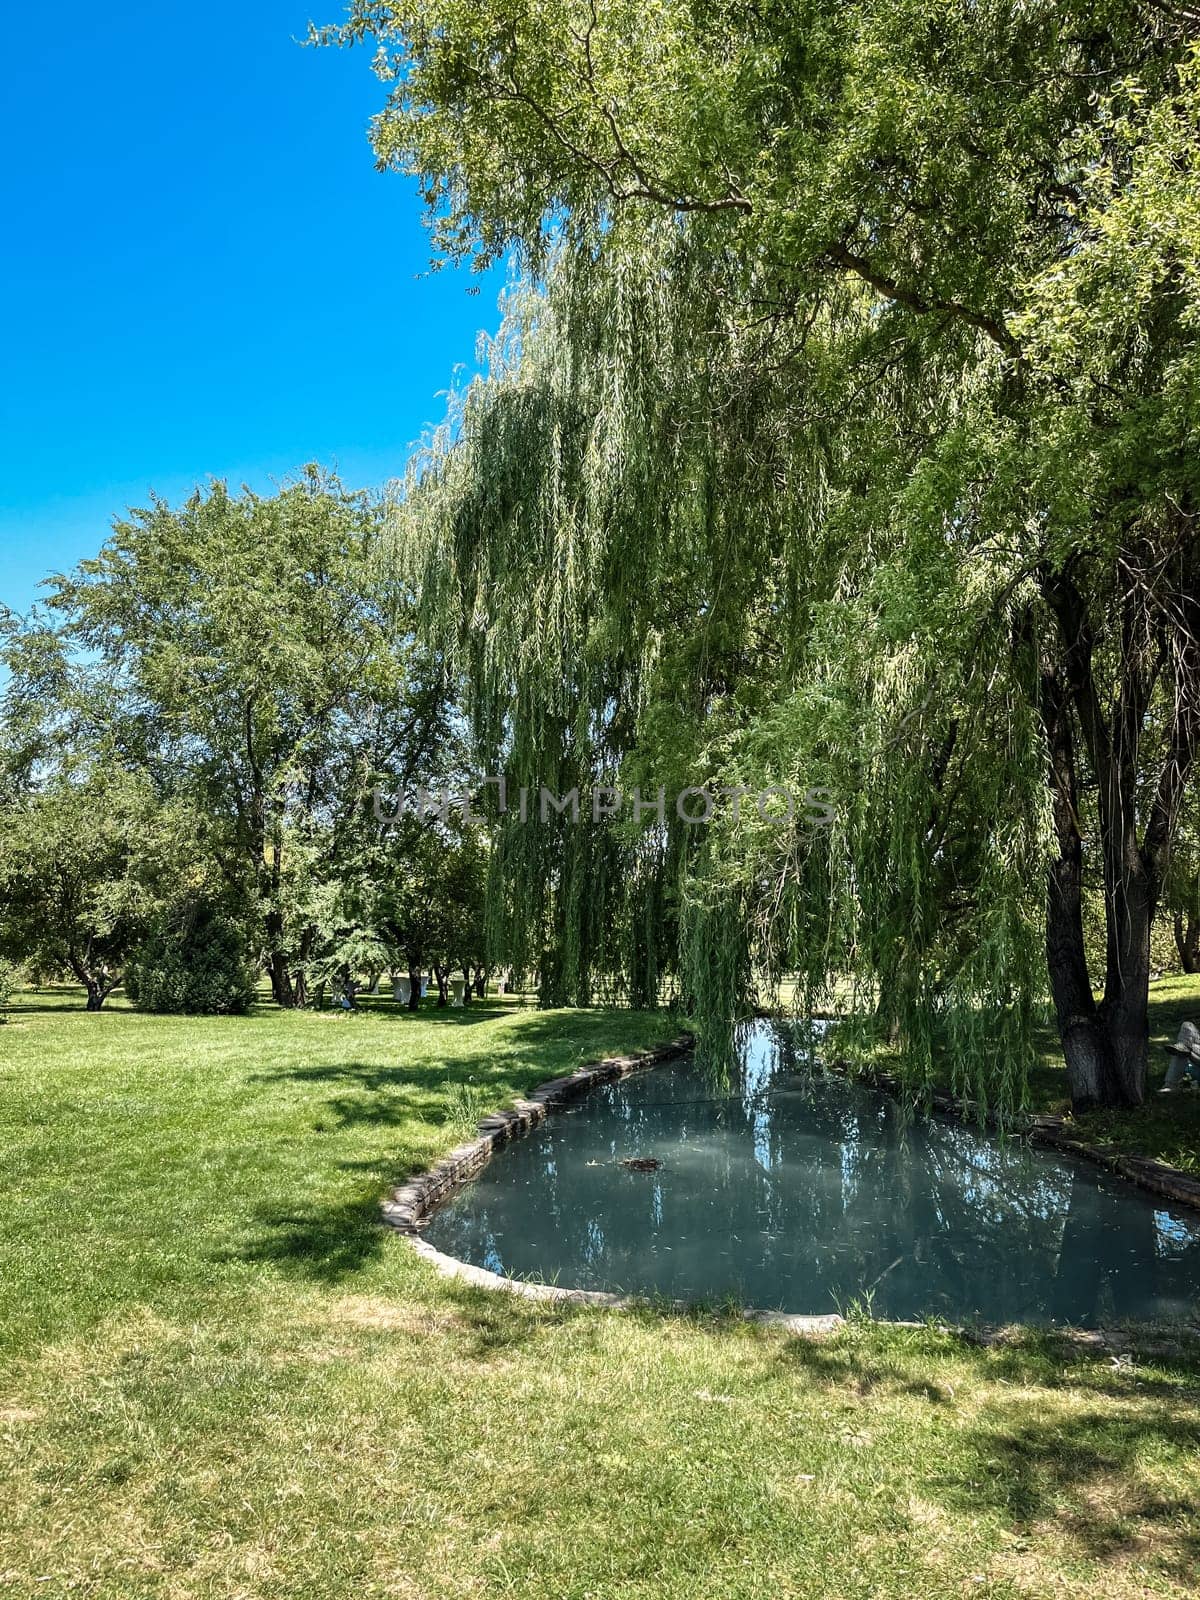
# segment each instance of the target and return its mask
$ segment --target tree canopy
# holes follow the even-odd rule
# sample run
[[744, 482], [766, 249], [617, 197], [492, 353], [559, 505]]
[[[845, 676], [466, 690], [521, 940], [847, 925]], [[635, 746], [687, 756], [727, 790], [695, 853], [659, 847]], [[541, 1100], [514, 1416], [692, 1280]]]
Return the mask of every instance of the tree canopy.
[[[746, 825], [624, 833], [613, 823], [510, 837], [501, 853], [512, 938], [555, 936], [566, 991], [583, 998], [593, 969], [615, 965], [632, 984], [635, 948], [656, 953], [715, 1037], [750, 996], [752, 974], [798, 969], [806, 994], [847, 978], [928, 1073], [935, 1028], [948, 1028], [963, 1081], [1003, 1109], [1018, 1100], [1037, 1001], [1052, 992], [1076, 1104], [1139, 1101], [1144, 1093], [1150, 926], [1167, 872], [1200, 732], [1200, 541], [1196, 539], [1197, 85], [1188, 9], [1164, 4], [622, 5], [362, 0], [326, 39], [373, 40], [388, 98], [372, 129], [377, 160], [421, 179], [440, 249], [485, 260], [512, 249], [527, 273], [485, 377], [468, 390], [412, 481], [398, 516], [403, 547], [426, 554], [423, 605], [435, 638], [464, 665], [480, 737], [528, 777], [711, 782], [821, 780], [836, 794], [837, 825], [816, 838]], [[1081, 911], [1085, 870], [1094, 859], [1104, 879], [1105, 971], [1088, 972]], [[595, 909], [624, 947], [602, 946]]]

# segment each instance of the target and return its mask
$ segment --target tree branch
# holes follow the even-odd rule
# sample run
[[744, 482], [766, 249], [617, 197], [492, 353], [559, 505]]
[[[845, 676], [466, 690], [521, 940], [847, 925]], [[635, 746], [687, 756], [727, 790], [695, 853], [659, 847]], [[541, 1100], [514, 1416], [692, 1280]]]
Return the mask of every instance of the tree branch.
[[827, 255], [833, 263], [853, 273], [886, 298], [920, 313], [943, 312], [964, 321], [982, 331], [1009, 357], [1016, 358], [1020, 356], [1020, 348], [1015, 338], [997, 318], [977, 311], [957, 301], [926, 297], [913, 290], [904, 288], [893, 279], [872, 267], [869, 261], [852, 251], [845, 244], [839, 243], [830, 248]]

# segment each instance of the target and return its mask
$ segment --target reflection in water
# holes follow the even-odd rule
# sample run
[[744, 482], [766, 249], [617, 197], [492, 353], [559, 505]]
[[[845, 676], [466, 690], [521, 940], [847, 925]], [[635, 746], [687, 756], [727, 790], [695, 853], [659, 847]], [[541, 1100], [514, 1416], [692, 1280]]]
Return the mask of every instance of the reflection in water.
[[[889, 1097], [814, 1073], [792, 1031], [762, 1023], [745, 1032], [736, 1082], [715, 1088], [691, 1062], [656, 1068], [595, 1092], [498, 1155], [475, 1183], [453, 1198], [432, 1220], [426, 1234], [436, 1248], [509, 1276], [691, 1300], [733, 1297], [745, 1304], [820, 1314], [869, 1295], [875, 1316], [903, 1319], [935, 1315], [957, 1320], [1099, 1323], [1104, 1320], [1190, 1314], [1200, 1298], [1200, 1217], [1173, 1209], [1085, 1163], [996, 1138], [950, 1119], [915, 1119]], [[620, 1160], [651, 1155], [663, 1163], [653, 1174], [627, 1171]]]

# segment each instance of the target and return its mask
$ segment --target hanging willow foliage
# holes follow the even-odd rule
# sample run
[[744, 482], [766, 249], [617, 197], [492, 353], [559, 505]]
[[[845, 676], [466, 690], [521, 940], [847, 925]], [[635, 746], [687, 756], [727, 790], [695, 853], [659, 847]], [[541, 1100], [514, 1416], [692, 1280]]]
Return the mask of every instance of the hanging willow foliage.
[[[1042, 990], [1038, 893], [1048, 836], [1040, 739], [1031, 711], [1034, 654], [1011, 649], [1023, 588], [970, 498], [979, 428], [972, 392], [916, 361], [851, 289], [776, 311], [762, 324], [734, 316], [711, 257], [694, 272], [688, 230], [674, 223], [606, 237], [603, 253], [565, 238], [543, 288], [515, 290], [483, 374], [457, 396], [445, 427], [414, 464], [394, 511], [399, 557], [422, 581], [425, 628], [463, 678], [482, 762], [508, 779], [510, 812], [500, 823], [491, 884], [490, 930], [498, 958], [539, 973], [546, 1004], [623, 996], [640, 1005], [677, 994], [719, 1061], [737, 1016], [792, 975], [799, 1007], [846, 1000], [903, 1039], [917, 1078], [931, 1075], [935, 1033], [949, 1031], [961, 1087], [1004, 1111], [1021, 1100], [1034, 1008]], [[817, 784], [830, 792], [836, 820], [826, 828], [720, 802], [705, 826], [682, 822], [671, 802], [683, 788], [804, 791]], [[598, 786], [669, 797], [663, 822], [590, 814], [588, 796]], [[540, 787], [581, 794], [581, 818], [536, 815]], [[512, 814], [521, 788], [529, 791], [529, 822]]]

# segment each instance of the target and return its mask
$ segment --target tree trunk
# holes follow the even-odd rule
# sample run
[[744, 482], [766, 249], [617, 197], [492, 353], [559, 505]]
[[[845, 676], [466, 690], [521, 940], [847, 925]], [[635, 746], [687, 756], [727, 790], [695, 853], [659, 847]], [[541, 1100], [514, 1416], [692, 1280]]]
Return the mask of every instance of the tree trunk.
[[84, 988], [87, 996], [85, 1009], [89, 1012], [96, 1012], [102, 1009], [105, 999], [117, 983], [111, 984], [106, 988], [102, 977], [97, 976], [85, 963], [90, 959], [90, 952], [81, 956], [73, 949], [68, 949], [68, 964], [77, 980]]
[[1042, 714], [1050, 758], [1052, 803], [1059, 852], [1049, 867], [1046, 910], [1048, 970], [1073, 1110], [1114, 1103], [1117, 1076], [1111, 1046], [1093, 994], [1087, 966], [1082, 917], [1083, 846], [1078, 824], [1078, 797], [1074, 744], [1065, 694], [1056, 672], [1047, 672], [1042, 679]]
[[1200, 972], [1200, 918], [1190, 912], [1186, 915], [1180, 910], [1176, 910], [1173, 915], [1173, 930], [1182, 970], [1185, 974], [1194, 974]]
[[1133, 1107], [1142, 1104], [1145, 1098], [1149, 1041], [1148, 1002], [1152, 919], [1156, 896], [1152, 873], [1134, 844], [1129, 855], [1118, 864], [1111, 883], [1106, 885], [1106, 917], [1108, 936], [1105, 993], [1100, 1009], [1111, 1046], [1116, 1078], [1116, 1098], [1107, 1103]]
[[282, 1007], [291, 1008], [295, 1002], [293, 985], [285, 952], [284, 923], [282, 914], [276, 905], [268, 904], [265, 916], [267, 959], [266, 965], [275, 1002]]
[[448, 1006], [448, 970], [437, 963], [433, 963], [433, 970], [438, 990], [437, 1008], [444, 1008]]
[[489, 970], [481, 966], [476, 969], [475, 993], [477, 998], [486, 999], [490, 975]]
[[[1121, 597], [1119, 689], [1109, 713], [1095, 677], [1096, 642], [1084, 598], [1067, 569], [1042, 569], [1042, 592], [1056, 619], [1062, 654], [1043, 669], [1041, 710], [1047, 739], [1059, 853], [1053, 869], [1047, 931], [1052, 983], [1074, 1106], [1139, 1106], [1145, 1099], [1148, 1058], [1148, 1004], [1151, 926], [1192, 752], [1194, 726], [1189, 694], [1180, 695], [1168, 755], [1148, 814], [1143, 845], [1138, 840], [1139, 750], [1158, 667], [1146, 661], [1141, 643], [1147, 632], [1143, 603], [1131, 585]], [[1081, 991], [1088, 982], [1078, 907], [1082, 859], [1072, 708], [1097, 782], [1098, 843], [1103, 864], [1106, 944], [1104, 997], [1098, 1009], [1099, 1036]]]
[[419, 1010], [421, 1003], [421, 972], [419, 964], [410, 959], [408, 968], [410, 987], [410, 992], [407, 1009], [411, 1012], [415, 1012]]
[[463, 1002], [465, 1007], [471, 1003], [474, 990], [474, 983], [472, 975], [472, 969], [469, 963], [464, 963], [462, 969], [464, 980], [464, 989]]
[[292, 1008], [295, 1004], [295, 994], [285, 958], [280, 950], [273, 949], [268, 960], [268, 969], [273, 997], [277, 1004], [285, 1008]]

